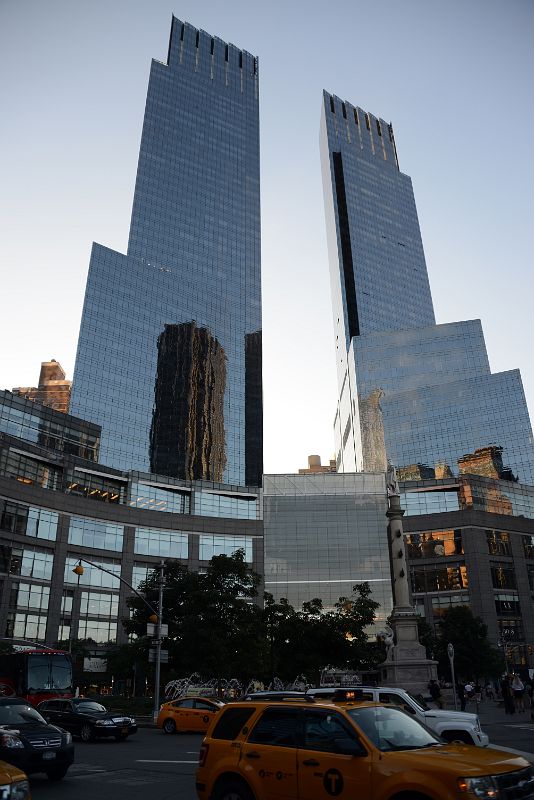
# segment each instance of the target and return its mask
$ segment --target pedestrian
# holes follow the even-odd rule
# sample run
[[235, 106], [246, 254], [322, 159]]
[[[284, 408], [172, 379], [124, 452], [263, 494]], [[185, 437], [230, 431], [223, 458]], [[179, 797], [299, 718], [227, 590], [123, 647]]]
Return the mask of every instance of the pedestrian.
[[463, 683], [459, 681], [457, 684], [456, 689], [458, 698], [460, 701], [461, 711], [465, 711], [466, 705], [466, 696], [464, 687]]
[[487, 699], [492, 700], [494, 699], [494, 688], [492, 683], [488, 682], [486, 685], [485, 690], [485, 694]]
[[506, 673], [501, 680], [501, 692], [504, 704], [505, 712], [507, 714], [515, 714], [515, 709], [514, 700], [512, 694], [512, 690], [510, 684], [510, 678]]
[[476, 704], [477, 712], [478, 712], [479, 705], [482, 700], [482, 688], [481, 684], [477, 681], [474, 686], [474, 695]]
[[514, 673], [511, 684], [511, 688], [513, 693], [515, 708], [517, 712], [524, 712], [525, 710], [524, 696], [525, 688], [524, 684], [519, 675], [520, 674]]
[[431, 679], [428, 685], [428, 689], [433, 700], [440, 709], [444, 708], [443, 707], [443, 701], [440, 687], [437, 682], [433, 679]]
[[533, 700], [533, 694], [534, 688], [531, 680], [529, 679], [525, 681], [525, 696], [528, 705], [532, 708]]
[[468, 702], [474, 698], [474, 685], [472, 682], [468, 681], [465, 685], [464, 689], [465, 691], [466, 698], [466, 702]]

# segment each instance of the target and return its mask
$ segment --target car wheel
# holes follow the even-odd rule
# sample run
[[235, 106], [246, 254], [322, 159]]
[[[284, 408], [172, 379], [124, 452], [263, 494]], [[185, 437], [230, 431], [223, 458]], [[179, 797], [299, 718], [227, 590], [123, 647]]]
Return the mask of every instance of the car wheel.
[[57, 767], [46, 769], [46, 774], [49, 780], [56, 781], [60, 780], [64, 778], [68, 770], [68, 766], [60, 766], [62, 767]]
[[475, 743], [473, 739], [470, 734], [466, 731], [460, 730], [455, 731], [449, 731], [443, 732], [442, 736], [447, 742], [474, 745]]
[[169, 718], [167, 718], [163, 723], [163, 724], [162, 728], [164, 733], [169, 734], [174, 734], [176, 731], [176, 725], [174, 720]]
[[80, 737], [83, 742], [87, 742], [92, 741], [93, 737], [93, 732], [92, 727], [88, 724], [83, 724], [80, 730]]
[[254, 795], [247, 785], [242, 780], [225, 779], [216, 786], [213, 795], [213, 800], [254, 800]]

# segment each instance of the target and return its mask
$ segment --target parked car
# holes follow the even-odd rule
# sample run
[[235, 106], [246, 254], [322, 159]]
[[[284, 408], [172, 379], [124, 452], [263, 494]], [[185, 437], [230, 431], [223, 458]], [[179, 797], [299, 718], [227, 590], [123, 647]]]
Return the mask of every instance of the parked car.
[[196, 777], [196, 789], [199, 800], [327, 800], [332, 797], [378, 800], [449, 800], [456, 798], [531, 798], [534, 790], [534, 768], [523, 758], [504, 751], [445, 742], [415, 718], [397, 706], [386, 706], [362, 701], [349, 706], [316, 701], [309, 697], [300, 700], [244, 701], [227, 705], [215, 717], [202, 743]]
[[74, 760], [74, 750], [71, 734], [54, 725], [49, 724], [38, 711], [23, 698], [9, 697], [0, 697], [0, 758], [29, 774], [43, 771], [51, 780], [61, 780]]
[[87, 698], [81, 698], [47, 700], [39, 704], [38, 709], [45, 717], [49, 721], [65, 729], [85, 742], [104, 737], [113, 737], [118, 741], [124, 740], [129, 736], [137, 732], [137, 724], [134, 718], [118, 713], [109, 711], [101, 704]]
[[203, 697], [185, 697], [162, 704], [160, 708], [157, 721], [157, 727], [162, 729], [164, 733], [171, 734], [178, 732], [192, 732], [205, 733], [214, 716], [224, 704], [220, 700]]
[[29, 784], [26, 774], [14, 766], [3, 761], [0, 761], [0, 796], [6, 800], [31, 800]]
[[397, 705], [429, 727], [447, 741], [460, 741], [470, 744], [485, 747], [489, 744], [489, 737], [482, 731], [479, 719], [476, 714], [451, 710], [442, 710], [429, 707], [423, 699], [414, 696], [409, 692], [401, 688], [383, 687], [356, 686], [340, 688], [311, 688], [305, 693], [317, 699], [333, 699], [342, 700], [348, 698]]

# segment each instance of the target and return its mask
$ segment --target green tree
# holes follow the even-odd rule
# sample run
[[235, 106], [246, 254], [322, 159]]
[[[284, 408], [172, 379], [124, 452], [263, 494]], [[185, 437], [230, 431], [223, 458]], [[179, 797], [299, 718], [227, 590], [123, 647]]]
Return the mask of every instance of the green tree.
[[450, 642], [454, 647], [455, 655], [454, 660], [456, 677], [461, 678], [480, 680], [486, 677], [497, 677], [503, 670], [504, 666], [501, 653], [491, 645], [487, 637], [487, 627], [479, 617], [475, 617], [468, 606], [449, 607], [444, 613], [440, 621], [434, 646], [434, 656], [438, 662], [438, 671], [440, 675], [450, 677], [450, 665], [447, 653], [447, 646]]
[[[261, 611], [256, 601], [260, 577], [246, 565], [244, 551], [240, 550], [229, 556], [222, 555], [212, 558], [205, 573], [194, 572], [177, 562], [168, 562], [165, 566], [164, 608], [162, 618], [169, 627], [169, 635], [164, 644], [169, 651], [169, 663], [175, 673], [181, 675], [199, 671], [204, 677], [240, 677], [246, 680], [262, 668], [265, 652]], [[126, 631], [144, 638], [150, 611], [140, 598], [133, 596], [128, 599], [128, 605], [133, 611], [132, 619], [122, 621]], [[154, 571], [139, 588], [154, 607], [158, 603], [158, 575]], [[144, 646], [149, 646], [146, 638]]]

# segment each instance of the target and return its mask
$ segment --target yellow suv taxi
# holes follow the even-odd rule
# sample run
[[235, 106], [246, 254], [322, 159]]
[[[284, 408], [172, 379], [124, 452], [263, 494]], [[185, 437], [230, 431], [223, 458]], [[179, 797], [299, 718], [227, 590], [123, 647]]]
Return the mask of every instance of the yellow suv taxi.
[[0, 796], [1, 800], [31, 800], [29, 784], [26, 774], [16, 767], [3, 761], [0, 761]]
[[157, 719], [157, 727], [162, 729], [165, 734], [172, 734], [178, 732], [187, 732], [206, 733], [206, 732], [213, 717], [225, 703], [221, 701], [204, 697], [188, 696], [162, 704]]
[[326, 800], [333, 797], [345, 800], [457, 800], [472, 798], [532, 798], [534, 794], [534, 768], [523, 758], [494, 749], [447, 743], [400, 708], [366, 702], [345, 706], [310, 700], [282, 700], [276, 701], [245, 701], [226, 705], [213, 721], [203, 741], [196, 778], [198, 800]]

